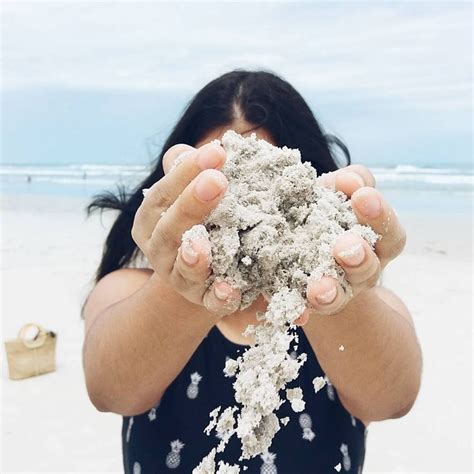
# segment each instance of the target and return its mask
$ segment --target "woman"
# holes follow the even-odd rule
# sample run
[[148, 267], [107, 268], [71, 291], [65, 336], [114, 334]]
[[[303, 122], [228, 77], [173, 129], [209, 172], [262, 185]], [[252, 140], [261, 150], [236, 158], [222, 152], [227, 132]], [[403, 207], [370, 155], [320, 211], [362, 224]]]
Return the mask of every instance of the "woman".
[[[223, 281], [206, 290], [205, 281], [209, 275], [207, 242], [195, 241], [187, 251], [179, 249], [183, 232], [203, 220], [218, 203], [227, 189], [227, 181], [220, 171], [226, 159], [224, 150], [210, 140], [219, 139], [228, 128], [245, 135], [252, 133], [276, 145], [300, 149], [303, 161], [310, 161], [317, 170], [322, 184], [344, 192], [351, 200], [357, 219], [382, 235], [374, 250], [357, 236], [345, 235], [336, 240], [333, 253], [352, 285], [355, 294], [349, 301], [336, 281], [327, 276], [307, 288], [308, 307], [299, 319], [300, 351], [309, 354], [298, 381], [305, 392], [306, 410], [301, 415], [291, 414], [284, 404], [278, 415], [291, 417], [289, 424], [278, 432], [268, 454], [242, 463], [250, 472], [294, 473], [361, 472], [364, 460], [366, 427], [370, 422], [404, 416], [411, 409], [420, 387], [421, 353], [409, 311], [400, 299], [390, 291], [376, 284], [382, 269], [403, 250], [406, 236], [393, 210], [376, 189], [373, 176], [365, 167], [354, 165], [338, 169], [333, 148], [338, 145], [350, 160], [348, 151], [340, 141], [324, 133], [305, 101], [290, 84], [268, 72], [233, 71], [212, 81], [195, 96], [167, 140], [154, 169], [131, 195], [98, 197], [88, 208], [115, 208], [120, 212], [108, 236], [94, 287], [84, 308], [86, 331], [83, 354], [86, 383], [92, 403], [101, 411], [115, 412], [123, 416], [122, 442], [125, 472], [190, 472], [219, 441], [203, 434], [211, 409], [233, 405], [232, 382], [221, 373], [227, 356], [235, 358], [251, 340], [241, 334], [248, 324], [257, 324], [255, 313], [267, 307], [263, 296], [243, 312], [238, 310], [240, 293]], [[239, 458], [239, 440], [234, 436], [221, 459], [234, 464]], [[324, 374], [330, 381], [324, 391], [315, 395], [310, 381]], [[150, 188], [144, 199], [141, 189]]]

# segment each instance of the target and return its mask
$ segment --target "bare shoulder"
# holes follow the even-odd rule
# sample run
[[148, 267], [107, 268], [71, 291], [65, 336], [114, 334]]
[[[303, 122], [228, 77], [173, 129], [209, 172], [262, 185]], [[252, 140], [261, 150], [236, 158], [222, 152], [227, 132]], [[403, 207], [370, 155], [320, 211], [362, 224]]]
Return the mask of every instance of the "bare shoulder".
[[106, 308], [128, 297], [140, 289], [149, 279], [153, 272], [149, 269], [123, 268], [110, 273], [103, 277], [95, 286], [89, 295], [86, 303], [84, 307], [85, 329], [86, 333], [98, 315]]

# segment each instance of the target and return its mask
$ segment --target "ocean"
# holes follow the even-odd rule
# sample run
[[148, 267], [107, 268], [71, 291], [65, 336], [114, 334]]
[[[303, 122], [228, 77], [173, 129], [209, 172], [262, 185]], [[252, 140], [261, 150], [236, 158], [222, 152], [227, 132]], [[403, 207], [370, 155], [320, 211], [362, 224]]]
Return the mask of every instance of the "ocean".
[[[391, 167], [370, 167], [376, 179], [378, 187], [397, 212], [439, 212], [462, 213], [472, 212], [474, 192], [474, 175], [472, 166], [467, 163], [462, 165], [430, 167], [406, 165], [399, 165]], [[146, 165], [95, 165], [91, 164], [51, 165], [17, 165], [1, 164], [0, 169], [0, 177], [1, 193], [11, 195], [21, 194], [44, 195], [53, 195], [59, 197], [79, 197], [87, 199], [104, 190], [114, 191], [118, 182], [131, 189], [137, 186], [150, 170]]]

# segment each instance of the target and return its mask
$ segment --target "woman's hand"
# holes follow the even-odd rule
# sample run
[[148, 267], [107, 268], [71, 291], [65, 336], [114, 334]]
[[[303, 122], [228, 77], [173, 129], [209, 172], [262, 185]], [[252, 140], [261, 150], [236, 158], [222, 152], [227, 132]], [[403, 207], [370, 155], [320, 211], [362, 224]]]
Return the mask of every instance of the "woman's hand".
[[198, 149], [182, 144], [171, 147], [165, 154], [163, 158], [164, 177], [147, 190], [143, 201], [136, 214], [132, 230], [132, 237], [149, 261], [154, 271], [180, 294], [190, 302], [205, 306], [209, 311], [222, 316], [236, 311], [240, 304], [240, 293], [225, 282], [214, 282], [210, 288], [206, 287], [205, 282], [210, 274], [210, 244], [207, 239], [199, 238], [192, 241], [183, 246], [181, 241], [183, 233], [196, 224], [201, 224], [209, 213], [218, 205], [228, 186], [227, 180], [220, 170], [226, 159], [224, 149], [217, 144], [209, 143]]
[[[352, 165], [323, 175], [318, 178], [320, 184], [331, 189], [344, 192], [351, 200], [352, 207], [360, 224], [369, 225], [381, 238], [375, 243], [375, 252], [363, 238], [349, 233], [342, 235], [337, 239], [333, 248], [333, 254], [336, 260], [344, 269], [346, 278], [351, 284], [354, 296], [367, 289], [376, 286], [380, 273], [387, 264], [401, 253], [405, 245], [406, 239], [406, 234], [397, 217], [396, 213], [375, 188], [375, 180], [371, 172], [362, 165]], [[302, 318], [303, 324], [312, 310], [322, 314], [333, 314], [339, 312], [347, 303], [349, 298], [345, 293], [339, 283], [332, 277], [324, 276], [319, 280], [308, 284], [307, 292], [308, 300], [312, 308], [306, 311]]]

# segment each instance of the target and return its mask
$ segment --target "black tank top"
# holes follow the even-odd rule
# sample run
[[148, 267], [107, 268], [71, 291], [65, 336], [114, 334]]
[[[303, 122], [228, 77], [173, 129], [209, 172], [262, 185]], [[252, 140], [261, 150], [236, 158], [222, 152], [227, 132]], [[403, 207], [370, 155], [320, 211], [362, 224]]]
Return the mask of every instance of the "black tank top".
[[[202, 432], [209, 422], [209, 412], [219, 406], [225, 408], [236, 404], [232, 384], [234, 379], [225, 377], [223, 371], [227, 356], [235, 359], [246, 347], [233, 343], [223, 336], [217, 327], [213, 327], [179, 375], [168, 388], [158, 405], [145, 413], [131, 417], [123, 417], [122, 438], [124, 472], [133, 474], [164, 473], [190, 473], [219, 441], [213, 433], [209, 436]], [[278, 412], [279, 418], [288, 416], [291, 420], [276, 435], [268, 452], [250, 460], [239, 462], [240, 450], [240, 441], [234, 434], [224, 452], [216, 454], [216, 462], [222, 460], [231, 464], [240, 463], [242, 474], [299, 474], [360, 473], [364, 464], [366, 429], [362, 422], [354, 417], [343, 407], [333, 386], [329, 383], [315, 395], [312, 381], [316, 376], [325, 376], [302, 329], [298, 328], [299, 341], [298, 352], [306, 352], [309, 357], [300, 370], [300, 377], [288, 387], [298, 386], [302, 387], [306, 406], [302, 413], [294, 413], [288, 403], [284, 403]]]

